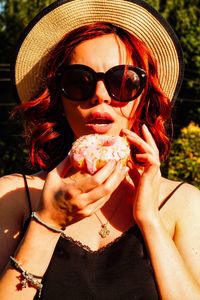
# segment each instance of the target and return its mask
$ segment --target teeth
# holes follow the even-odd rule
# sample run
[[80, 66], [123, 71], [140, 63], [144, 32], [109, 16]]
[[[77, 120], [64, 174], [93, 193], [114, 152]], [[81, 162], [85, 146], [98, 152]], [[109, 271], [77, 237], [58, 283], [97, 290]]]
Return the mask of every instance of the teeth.
[[99, 124], [101, 123], [96, 123], [93, 125], [102, 127], [105, 126], [109, 125], [107, 124], [109, 123], [102, 124], [104, 123]]

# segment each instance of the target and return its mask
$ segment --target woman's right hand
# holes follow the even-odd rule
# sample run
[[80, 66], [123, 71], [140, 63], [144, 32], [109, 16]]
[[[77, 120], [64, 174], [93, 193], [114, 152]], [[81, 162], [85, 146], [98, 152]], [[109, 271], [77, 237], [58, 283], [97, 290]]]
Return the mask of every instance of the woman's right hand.
[[93, 175], [86, 173], [78, 172], [70, 176], [70, 170], [72, 167], [69, 157], [67, 157], [54, 169], [48, 173], [41, 196], [41, 200], [39, 210], [37, 212], [44, 221], [59, 228], [63, 228], [93, 214], [97, 209], [101, 208], [115, 190], [123, 180], [128, 172], [128, 168], [123, 166], [121, 162], [114, 163], [110, 161], [106, 165]]

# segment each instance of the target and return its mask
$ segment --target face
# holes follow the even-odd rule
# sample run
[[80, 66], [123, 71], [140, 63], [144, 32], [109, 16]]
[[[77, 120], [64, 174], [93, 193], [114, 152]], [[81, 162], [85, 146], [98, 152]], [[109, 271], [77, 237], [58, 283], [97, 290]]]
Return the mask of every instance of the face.
[[[99, 80], [96, 86], [95, 92], [91, 98], [83, 102], [78, 101], [74, 102], [62, 95], [62, 101], [66, 117], [74, 133], [75, 138], [78, 138], [83, 135], [94, 133], [113, 135], [119, 135], [122, 129], [128, 128], [129, 130], [132, 125], [128, 119], [130, 115], [133, 115], [137, 108], [140, 100], [138, 98], [130, 102], [121, 103], [113, 99], [108, 93], [103, 81]], [[110, 34], [99, 37], [83, 42], [74, 49], [71, 60], [71, 64], [80, 64], [85, 65], [91, 68], [96, 72], [105, 72], [115, 66], [122, 64], [132, 64], [130, 57], [123, 43], [113, 34]]]

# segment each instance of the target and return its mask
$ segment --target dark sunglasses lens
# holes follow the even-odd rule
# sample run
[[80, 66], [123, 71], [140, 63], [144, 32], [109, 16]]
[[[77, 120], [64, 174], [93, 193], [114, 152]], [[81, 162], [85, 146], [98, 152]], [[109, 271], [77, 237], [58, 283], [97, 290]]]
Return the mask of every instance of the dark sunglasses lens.
[[63, 74], [62, 73], [61, 84], [61, 88], [64, 93], [69, 99], [77, 101], [81, 101], [86, 99], [90, 97], [93, 89], [93, 77], [91, 73], [87, 70], [81, 69], [68, 69], [70, 70], [65, 70]]
[[119, 69], [113, 70], [112, 75], [109, 77], [108, 82], [111, 94], [115, 96], [119, 101], [129, 101], [137, 95], [141, 87], [140, 78], [136, 72], [134, 70], [130, 69], [121, 68]]

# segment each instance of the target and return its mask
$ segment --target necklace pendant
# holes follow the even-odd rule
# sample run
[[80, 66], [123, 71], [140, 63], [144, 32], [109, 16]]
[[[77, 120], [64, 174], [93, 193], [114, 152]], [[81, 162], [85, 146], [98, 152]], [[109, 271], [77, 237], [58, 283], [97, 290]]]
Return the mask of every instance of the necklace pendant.
[[99, 234], [102, 238], [106, 238], [106, 235], [107, 237], [110, 233], [110, 232], [107, 227], [107, 224], [102, 224], [101, 227], [101, 231], [100, 229]]

